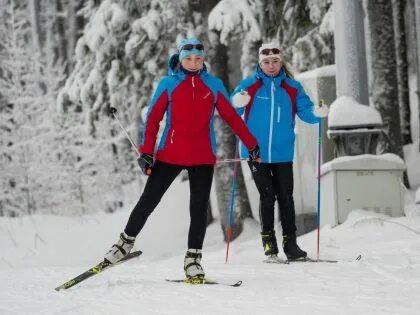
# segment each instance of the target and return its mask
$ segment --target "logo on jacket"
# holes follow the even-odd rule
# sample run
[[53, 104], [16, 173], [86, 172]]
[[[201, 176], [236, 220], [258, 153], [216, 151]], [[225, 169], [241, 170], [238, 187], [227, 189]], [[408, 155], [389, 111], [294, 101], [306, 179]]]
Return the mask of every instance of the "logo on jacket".
[[269, 100], [271, 98], [262, 96], [257, 96], [257, 98]]
[[203, 98], [204, 99], [206, 99], [211, 93], [212, 92], [208, 92]]

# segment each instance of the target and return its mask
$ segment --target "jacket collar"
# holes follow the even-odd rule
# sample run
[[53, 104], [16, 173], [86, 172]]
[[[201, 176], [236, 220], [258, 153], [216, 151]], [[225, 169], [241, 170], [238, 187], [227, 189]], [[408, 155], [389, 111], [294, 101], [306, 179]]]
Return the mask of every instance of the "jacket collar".
[[264, 73], [258, 63], [254, 71], [254, 74], [255, 76], [263, 81], [263, 84], [268, 86], [271, 85], [272, 80], [276, 86], [279, 86], [284, 79], [286, 78], [286, 74], [283, 68], [282, 67], [278, 75], [274, 77], [268, 76]]

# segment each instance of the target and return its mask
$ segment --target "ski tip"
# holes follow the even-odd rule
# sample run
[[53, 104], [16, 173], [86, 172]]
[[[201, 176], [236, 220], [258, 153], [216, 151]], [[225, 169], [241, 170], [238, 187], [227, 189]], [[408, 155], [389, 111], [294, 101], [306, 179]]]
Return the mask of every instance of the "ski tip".
[[358, 261], [360, 261], [362, 257], [362, 256], [360, 253], [356, 258], [355, 260]]
[[240, 280], [231, 286], [236, 287], [238, 287], [242, 285], [242, 281]]

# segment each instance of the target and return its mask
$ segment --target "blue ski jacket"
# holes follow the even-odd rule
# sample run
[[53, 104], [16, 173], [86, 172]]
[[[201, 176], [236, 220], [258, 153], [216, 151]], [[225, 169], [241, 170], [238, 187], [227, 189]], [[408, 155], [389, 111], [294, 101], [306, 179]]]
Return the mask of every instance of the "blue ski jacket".
[[[302, 121], [311, 124], [315, 124], [319, 122], [319, 118], [313, 114], [313, 103], [303, 89], [301, 84], [297, 81], [287, 76], [283, 68], [276, 77], [270, 77], [264, 74], [258, 64], [253, 76], [242, 80], [232, 93], [231, 98], [242, 90], [247, 91], [251, 98], [249, 102], [245, 107], [237, 109], [238, 113], [242, 116], [252, 134], [256, 137], [260, 147], [261, 158], [263, 163], [272, 163], [293, 161], [295, 136], [294, 130], [296, 113]], [[240, 142], [240, 146], [239, 150], [241, 158], [247, 158], [248, 152]]]

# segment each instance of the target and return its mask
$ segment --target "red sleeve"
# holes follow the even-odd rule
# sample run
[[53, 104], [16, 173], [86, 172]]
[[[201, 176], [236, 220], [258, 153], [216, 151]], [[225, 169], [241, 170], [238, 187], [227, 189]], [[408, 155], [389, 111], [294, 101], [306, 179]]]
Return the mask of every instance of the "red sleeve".
[[251, 134], [244, 122], [230, 103], [223, 94], [219, 92], [217, 98], [216, 107], [221, 117], [229, 124], [233, 131], [241, 140], [246, 146], [250, 150], [254, 148], [257, 144], [255, 137]]
[[141, 153], [149, 154], [153, 154], [155, 146], [156, 141], [156, 137], [159, 130], [159, 124], [163, 117], [165, 113], [168, 103], [168, 95], [166, 89], [158, 98], [154, 103], [153, 100], [150, 106], [143, 132], [142, 143], [139, 149], [140, 149]]

